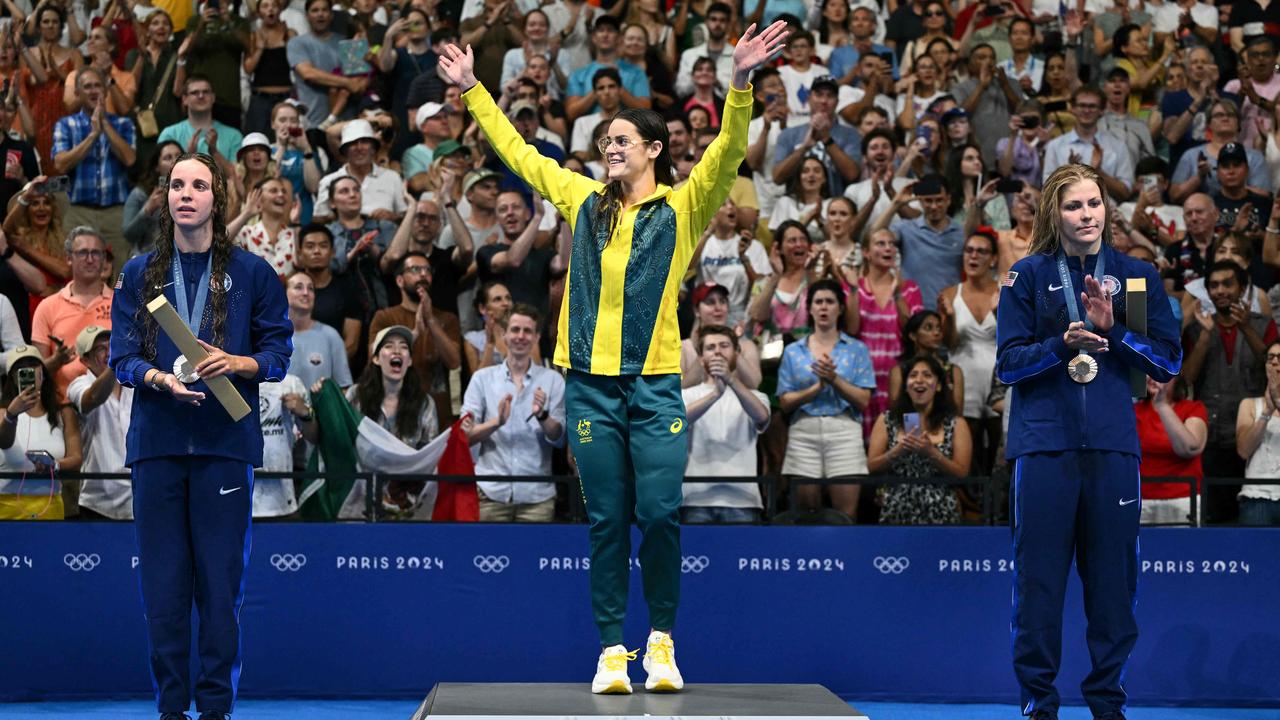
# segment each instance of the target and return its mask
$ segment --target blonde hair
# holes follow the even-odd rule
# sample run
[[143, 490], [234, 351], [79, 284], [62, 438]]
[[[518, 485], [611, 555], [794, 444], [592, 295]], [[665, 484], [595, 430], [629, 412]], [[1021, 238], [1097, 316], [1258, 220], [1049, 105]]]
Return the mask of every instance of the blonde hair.
[[1102, 241], [1104, 245], [1112, 245], [1111, 223], [1109, 221], [1111, 210], [1106, 199], [1105, 188], [1100, 175], [1093, 167], [1075, 163], [1062, 166], [1055, 170], [1043, 184], [1033, 228], [1033, 239], [1027, 254], [1054, 254], [1061, 246], [1061, 240], [1059, 236], [1061, 221], [1060, 208], [1062, 197], [1068, 188], [1080, 182], [1091, 181], [1095, 183], [1103, 197], [1104, 206], [1106, 210], [1102, 230]]

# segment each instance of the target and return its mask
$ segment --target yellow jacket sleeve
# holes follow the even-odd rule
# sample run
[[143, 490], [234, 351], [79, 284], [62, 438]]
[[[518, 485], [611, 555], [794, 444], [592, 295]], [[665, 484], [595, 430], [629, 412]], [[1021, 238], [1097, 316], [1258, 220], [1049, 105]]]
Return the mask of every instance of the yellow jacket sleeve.
[[731, 88], [725, 102], [720, 132], [705, 152], [703, 158], [692, 170], [687, 182], [673, 192], [670, 203], [678, 214], [688, 214], [692, 233], [682, 233], [680, 239], [696, 243], [707, 224], [728, 196], [735, 182], [739, 167], [746, 154], [748, 130], [753, 103], [752, 89], [750, 85], [744, 90]]
[[604, 185], [563, 167], [542, 155], [532, 146], [525, 142], [480, 82], [462, 95], [469, 110], [497, 154], [507, 166], [555, 206], [572, 227], [576, 220], [577, 210], [591, 193], [600, 190]]

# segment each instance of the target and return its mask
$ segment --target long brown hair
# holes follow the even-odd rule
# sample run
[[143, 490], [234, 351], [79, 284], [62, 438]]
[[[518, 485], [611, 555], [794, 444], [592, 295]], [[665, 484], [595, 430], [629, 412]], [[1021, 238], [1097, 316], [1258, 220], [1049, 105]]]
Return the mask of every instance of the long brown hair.
[[[184, 153], [177, 158], [173, 167], [187, 160], [199, 162], [211, 172], [214, 203], [210, 218], [212, 225], [212, 270], [210, 280], [210, 312], [203, 316], [212, 321], [212, 344], [219, 347], [224, 343], [227, 308], [227, 294], [224, 279], [234, 246], [227, 233], [225, 221], [228, 209], [228, 190], [225, 176], [211, 157], [202, 153]], [[155, 248], [144, 270], [142, 289], [144, 301], [139, 306], [135, 319], [142, 329], [142, 355], [149, 360], [155, 360], [158, 325], [145, 307], [146, 302], [163, 293], [163, 286], [169, 281], [173, 259], [175, 230], [171, 213], [166, 207], [159, 219]], [[169, 188], [169, 175], [161, 179], [164, 187]], [[175, 292], [185, 292], [184, 288], [175, 288]]]
[[1054, 254], [1062, 246], [1059, 234], [1061, 220], [1060, 209], [1063, 194], [1069, 187], [1083, 181], [1094, 181], [1102, 195], [1106, 213], [1102, 228], [1102, 241], [1104, 245], [1113, 245], [1110, 218], [1113, 211], [1106, 199], [1105, 187], [1098, 172], [1090, 166], [1076, 163], [1064, 165], [1055, 170], [1044, 183], [1042, 188], [1033, 228], [1032, 241], [1027, 254]]
[[[403, 380], [397, 396], [398, 400], [395, 422], [395, 433], [402, 441], [411, 442], [420, 434], [421, 413], [430, 399], [416, 371], [410, 367]], [[381, 367], [371, 357], [356, 385], [356, 409], [363, 415], [379, 423], [382, 412], [382, 405], [386, 394]]]

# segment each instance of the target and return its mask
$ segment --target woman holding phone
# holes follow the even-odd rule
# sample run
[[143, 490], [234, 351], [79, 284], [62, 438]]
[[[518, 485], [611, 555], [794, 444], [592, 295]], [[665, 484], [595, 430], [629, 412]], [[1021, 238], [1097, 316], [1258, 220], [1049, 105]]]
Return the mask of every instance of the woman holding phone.
[[5, 403], [4, 415], [0, 423], [0, 471], [30, 473], [31, 477], [0, 481], [0, 520], [59, 520], [65, 517], [62, 483], [55, 477], [56, 472], [77, 471], [82, 461], [81, 439], [77, 414], [70, 405], [58, 405], [54, 380], [46, 375], [41, 355], [33, 345], [14, 347], [3, 355], [6, 372], [0, 380], [0, 401]]
[[[877, 419], [871, 433], [867, 463], [870, 473], [916, 478], [929, 478], [941, 475], [964, 477], [969, 473], [971, 454], [971, 437], [966, 423], [959, 421], [958, 413], [947, 384], [947, 374], [937, 360], [930, 356], [918, 356], [901, 363], [906, 388], [889, 410]], [[960, 507], [954, 487], [935, 484], [893, 484], [884, 489], [880, 523], [885, 524], [954, 524], [960, 522]]]
[[[131, 469], [141, 591], [147, 624], [152, 675], [161, 717], [182, 718], [193, 697], [203, 720], [224, 720], [233, 710], [241, 667], [239, 612], [244, 596], [244, 571], [249, 555], [253, 468], [262, 464], [264, 443], [258, 411], [258, 383], [283, 381], [288, 368], [293, 330], [283, 287], [274, 269], [262, 259], [235, 246], [225, 227], [228, 199], [227, 180], [214, 160], [206, 154], [183, 154], [161, 184], [167, 188], [167, 212], [162, 215], [155, 250], [127, 262], [113, 298], [109, 363], [121, 385], [136, 388], [126, 442], [126, 464]], [[162, 294], [208, 355], [198, 362], [184, 357], [145, 306]], [[236, 421], [211, 394], [207, 380], [225, 377], [253, 411]], [[189, 676], [193, 601], [199, 614], [198, 644], [201, 672], [193, 687]]]
[[647, 690], [680, 691], [684, 683], [675, 662], [672, 632], [678, 603], [681, 558], [678, 520], [687, 444], [679, 373], [680, 341], [676, 312], [680, 282], [703, 229], [730, 192], [745, 154], [752, 104], [750, 73], [780, 51], [787, 37], [786, 24], [778, 21], [756, 36], [753, 23], [733, 50], [733, 75], [720, 132], [682, 186], [675, 190], [666, 120], [653, 111], [628, 107], [614, 116], [596, 146], [603, 156], [606, 183], [589, 180], [544, 157], [524, 141], [476, 77], [474, 52], [447, 45], [439, 62], [443, 75], [461, 89], [468, 109], [500, 158], [539, 193], [550, 200], [572, 227], [572, 236], [562, 235], [562, 251], [571, 257], [559, 325], [555, 363], [566, 368], [566, 410], [579, 443], [573, 445], [590, 522], [592, 604], [602, 648], [591, 690], [596, 693], [631, 693], [626, 661], [635, 657], [622, 643], [630, 573], [631, 518], [636, 517], [644, 539], [639, 550], [651, 625], [644, 662]]

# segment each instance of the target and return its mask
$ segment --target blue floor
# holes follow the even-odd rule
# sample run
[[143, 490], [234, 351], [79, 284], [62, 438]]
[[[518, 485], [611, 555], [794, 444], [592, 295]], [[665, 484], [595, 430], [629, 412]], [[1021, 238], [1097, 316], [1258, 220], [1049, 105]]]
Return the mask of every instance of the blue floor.
[[[244, 700], [237, 709], [235, 720], [408, 720], [419, 705], [417, 701], [383, 701], [361, 700], [335, 701], [273, 700]], [[117, 702], [76, 702], [13, 704], [0, 704], [0, 718], [69, 718], [95, 720], [136, 720], [156, 717], [151, 703], [140, 701]], [[1019, 717], [1018, 708], [1012, 705], [978, 704], [959, 705], [857, 702], [856, 706], [872, 720], [997, 720], [1004, 718], [1015, 720]], [[1146, 708], [1130, 708], [1129, 720], [1280, 720], [1280, 709]], [[1090, 720], [1090, 714], [1084, 707], [1063, 708], [1060, 720]]]

